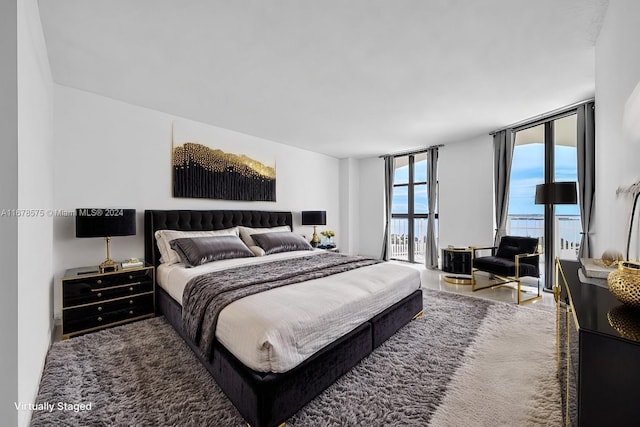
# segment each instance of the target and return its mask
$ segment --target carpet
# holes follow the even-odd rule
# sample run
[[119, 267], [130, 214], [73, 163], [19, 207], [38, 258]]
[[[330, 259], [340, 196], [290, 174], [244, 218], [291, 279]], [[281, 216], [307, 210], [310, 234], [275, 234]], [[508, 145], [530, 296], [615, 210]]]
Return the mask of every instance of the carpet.
[[[408, 324], [354, 368], [287, 421], [288, 426], [522, 426], [562, 426], [559, 385], [556, 376], [554, 315], [552, 310], [532, 305], [520, 306], [424, 289], [424, 316]], [[36, 403], [42, 406], [32, 414], [32, 426], [109, 426], [113, 425], [164, 426], [243, 426], [242, 418], [189, 349], [162, 316], [54, 343], [49, 351]]]

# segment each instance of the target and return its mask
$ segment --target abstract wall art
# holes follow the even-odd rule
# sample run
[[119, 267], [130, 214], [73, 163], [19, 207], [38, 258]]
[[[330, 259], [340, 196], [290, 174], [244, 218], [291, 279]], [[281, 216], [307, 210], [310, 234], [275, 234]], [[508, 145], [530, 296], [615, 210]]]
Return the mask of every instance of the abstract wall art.
[[203, 198], [242, 201], [276, 201], [276, 175], [275, 162], [270, 165], [245, 154], [229, 152], [218, 147], [211, 147], [201, 141], [188, 141], [176, 143], [175, 132], [172, 152], [173, 196], [181, 198]]

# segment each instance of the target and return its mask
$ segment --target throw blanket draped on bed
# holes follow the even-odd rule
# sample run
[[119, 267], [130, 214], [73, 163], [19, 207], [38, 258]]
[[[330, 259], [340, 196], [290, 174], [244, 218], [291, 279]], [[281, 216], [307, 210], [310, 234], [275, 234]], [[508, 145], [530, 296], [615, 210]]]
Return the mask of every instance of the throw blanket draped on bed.
[[243, 266], [225, 270], [208, 273], [194, 278], [187, 283], [184, 291], [182, 316], [185, 333], [195, 342], [206, 357], [210, 357], [216, 330], [217, 321], [220, 313], [225, 307], [238, 299], [274, 288], [319, 278], [379, 263], [379, 260], [353, 256], [347, 256], [328, 252], [320, 254], [259, 264]]

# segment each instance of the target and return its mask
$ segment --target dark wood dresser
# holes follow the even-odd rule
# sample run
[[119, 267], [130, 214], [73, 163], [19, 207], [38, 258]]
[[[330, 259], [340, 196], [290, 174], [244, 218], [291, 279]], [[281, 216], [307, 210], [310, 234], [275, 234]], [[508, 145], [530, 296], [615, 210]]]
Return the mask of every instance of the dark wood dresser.
[[640, 310], [632, 309], [621, 304], [605, 287], [587, 283], [579, 275], [580, 265], [578, 261], [557, 261], [557, 284], [560, 290], [557, 307], [558, 369], [561, 385], [566, 426], [640, 426]]
[[155, 285], [154, 274], [155, 270], [153, 266], [144, 266], [136, 268], [124, 269], [113, 272], [98, 273], [95, 267], [76, 268], [67, 270], [62, 280], [62, 339], [105, 328], [155, 316]]

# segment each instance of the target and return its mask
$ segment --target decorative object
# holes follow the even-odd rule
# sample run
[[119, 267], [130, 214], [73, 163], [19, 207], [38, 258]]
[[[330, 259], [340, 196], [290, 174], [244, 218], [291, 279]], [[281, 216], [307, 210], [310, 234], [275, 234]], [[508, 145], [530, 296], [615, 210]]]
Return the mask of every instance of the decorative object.
[[276, 176], [275, 159], [267, 156], [266, 160], [257, 160], [253, 155], [241, 154], [243, 149], [250, 154], [254, 149], [243, 141], [227, 141], [211, 146], [204, 141], [220, 140], [219, 135], [211, 132], [210, 128], [183, 121], [177, 121], [173, 123], [172, 136], [172, 153], [173, 197], [202, 198], [243, 201], [276, 201]]
[[331, 230], [326, 230], [319, 233], [326, 239], [321, 244], [327, 248], [331, 248], [335, 246], [334, 243], [333, 239], [335, 235], [335, 232]]
[[106, 241], [106, 258], [99, 266], [100, 273], [118, 270], [119, 264], [113, 261], [110, 254], [110, 247], [111, 237], [116, 236], [127, 236], [136, 234], [136, 223], [135, 219], [136, 213], [136, 209], [100, 209], [80, 208], [76, 210], [76, 237], [83, 238], [103, 237]]
[[313, 247], [317, 247], [321, 241], [317, 233], [317, 225], [326, 225], [326, 211], [302, 211], [302, 225], [313, 225], [314, 229], [312, 238], [310, 242]]
[[625, 338], [631, 340], [640, 342], [640, 311], [633, 307], [626, 305], [620, 305], [613, 308], [608, 312], [607, 317], [609, 324]]
[[601, 259], [604, 265], [607, 266], [617, 266], [619, 261], [623, 261], [624, 257], [621, 252], [613, 249], [608, 249], [603, 252]]
[[608, 285], [611, 292], [619, 301], [630, 306], [636, 307], [640, 307], [640, 264], [635, 262], [626, 261], [618, 263], [618, 269], [610, 273], [608, 277]]
[[[557, 378], [554, 345], [554, 317], [544, 306], [523, 310], [515, 306], [444, 292], [424, 289], [425, 316], [408, 324], [287, 421], [287, 426], [357, 425], [511, 425], [562, 425], [561, 398]], [[93, 411], [34, 411], [31, 426], [36, 427], [59, 425], [102, 425], [113, 419], [115, 423], [143, 425], [211, 425], [234, 426], [246, 425], [236, 409], [175, 331], [162, 316], [52, 344], [45, 366], [36, 402], [73, 402], [83, 389], [82, 401], [93, 403]], [[153, 402], [153, 411], [144, 402]]]
[[604, 259], [582, 258], [581, 257], [580, 262], [582, 267], [582, 271], [586, 277], [590, 278], [601, 279], [607, 279], [609, 274], [617, 268], [618, 259], [616, 257], [615, 261], [609, 259], [605, 261]]
[[544, 249], [545, 257], [546, 274], [548, 278], [544, 284], [544, 290], [548, 291], [552, 291], [553, 281], [554, 283], [553, 272], [553, 263], [555, 255], [555, 234], [553, 231], [554, 205], [561, 204], [577, 204], [577, 187], [575, 182], [553, 182], [536, 185], [535, 200], [535, 204], [545, 205], [544, 236], [554, 236], [554, 240], [545, 238], [545, 245]]

